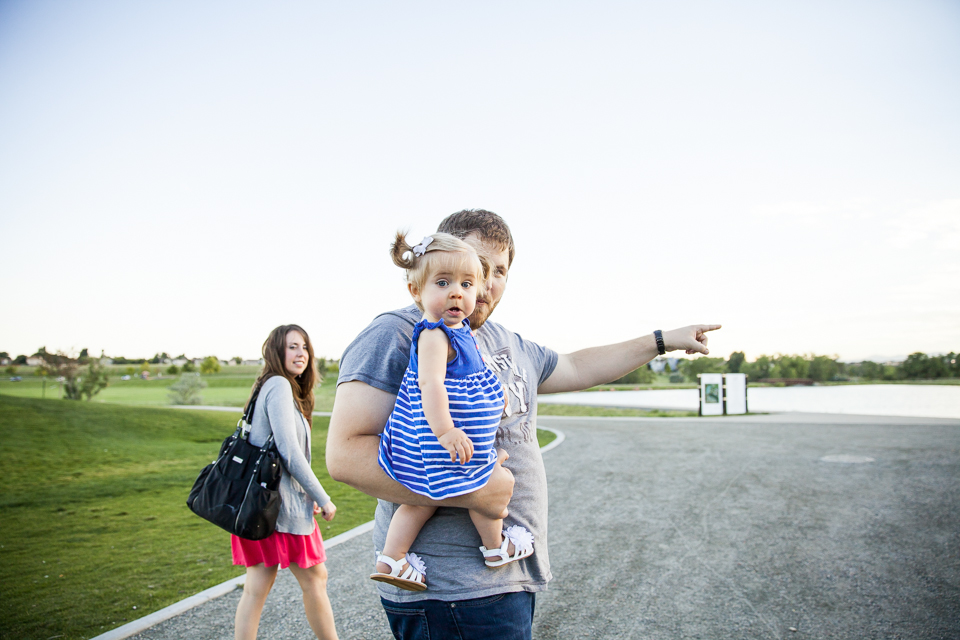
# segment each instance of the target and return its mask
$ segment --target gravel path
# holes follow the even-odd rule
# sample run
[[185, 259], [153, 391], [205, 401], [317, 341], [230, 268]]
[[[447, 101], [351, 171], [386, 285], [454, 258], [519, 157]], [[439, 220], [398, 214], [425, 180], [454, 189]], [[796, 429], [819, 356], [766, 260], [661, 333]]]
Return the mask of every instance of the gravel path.
[[[719, 419], [614, 419], [542, 417], [542, 425], [561, 429], [568, 440], [545, 455], [550, 492], [551, 589], [538, 597], [534, 633], [537, 640], [588, 638], [960, 638], [960, 420], [951, 420], [783, 414]], [[391, 638], [369, 574], [372, 555], [369, 533], [329, 550], [330, 591], [341, 639]], [[134, 637], [143, 640], [230, 639], [239, 590], [198, 607]], [[310, 638], [296, 583], [289, 571], [282, 571], [263, 614], [261, 638]], [[823, 461], [831, 454], [874, 459], [863, 463]]]

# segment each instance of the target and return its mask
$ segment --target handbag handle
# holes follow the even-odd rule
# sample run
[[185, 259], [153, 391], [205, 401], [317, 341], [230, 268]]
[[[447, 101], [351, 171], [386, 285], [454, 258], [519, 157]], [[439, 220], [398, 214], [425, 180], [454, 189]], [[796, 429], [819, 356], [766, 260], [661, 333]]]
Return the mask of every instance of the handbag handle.
[[241, 438], [246, 439], [249, 432], [249, 428], [252, 426], [252, 422], [257, 400], [263, 383], [262, 380], [255, 388], [244, 410], [242, 417], [238, 423], [238, 427], [241, 431]]

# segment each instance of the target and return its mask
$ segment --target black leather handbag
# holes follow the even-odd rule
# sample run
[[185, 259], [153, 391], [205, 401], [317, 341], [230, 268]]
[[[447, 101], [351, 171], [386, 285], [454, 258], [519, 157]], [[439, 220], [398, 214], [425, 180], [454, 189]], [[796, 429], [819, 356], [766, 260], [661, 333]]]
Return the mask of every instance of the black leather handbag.
[[261, 448], [250, 444], [248, 437], [259, 387], [248, 405], [233, 434], [224, 440], [218, 458], [201, 471], [187, 499], [187, 505], [194, 513], [233, 534], [249, 540], [262, 540], [274, 532], [281, 504], [279, 489], [282, 470], [281, 460], [272, 433]]

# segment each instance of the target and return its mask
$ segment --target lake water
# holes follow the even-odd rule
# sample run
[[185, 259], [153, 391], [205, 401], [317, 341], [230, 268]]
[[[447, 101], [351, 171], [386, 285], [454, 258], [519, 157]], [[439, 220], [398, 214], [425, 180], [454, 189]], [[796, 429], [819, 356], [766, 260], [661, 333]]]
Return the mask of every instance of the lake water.
[[[960, 386], [938, 385], [851, 385], [847, 386], [781, 387], [762, 387], [748, 388], [748, 404], [750, 412], [776, 412], [797, 411], [801, 412], [926, 417], [960, 418]], [[698, 389], [678, 389], [674, 390], [580, 392], [539, 396], [538, 401], [544, 403], [624, 407], [654, 409], [698, 410]]]

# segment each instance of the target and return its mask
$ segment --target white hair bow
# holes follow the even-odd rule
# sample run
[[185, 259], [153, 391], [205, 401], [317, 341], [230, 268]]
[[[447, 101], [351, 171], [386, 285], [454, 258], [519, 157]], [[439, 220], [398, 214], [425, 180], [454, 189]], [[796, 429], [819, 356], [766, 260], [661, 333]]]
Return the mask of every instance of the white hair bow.
[[434, 238], [431, 236], [427, 236], [423, 238], [420, 244], [413, 247], [413, 253], [418, 257], [422, 257], [426, 251], [426, 248], [433, 242]]

